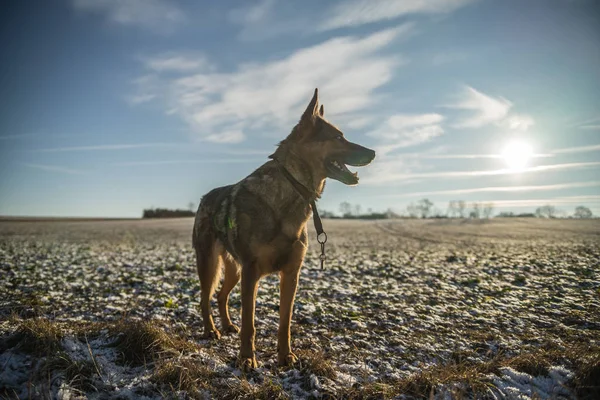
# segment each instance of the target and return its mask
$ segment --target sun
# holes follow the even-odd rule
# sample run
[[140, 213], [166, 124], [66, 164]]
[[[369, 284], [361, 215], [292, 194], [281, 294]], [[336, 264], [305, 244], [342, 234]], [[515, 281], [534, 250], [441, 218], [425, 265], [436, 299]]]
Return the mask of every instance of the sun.
[[502, 159], [503, 158], [509, 169], [516, 171], [520, 171], [524, 169], [528, 166], [529, 162], [533, 155], [533, 151], [531, 146], [527, 143], [522, 141], [510, 141], [504, 148], [501, 154]]

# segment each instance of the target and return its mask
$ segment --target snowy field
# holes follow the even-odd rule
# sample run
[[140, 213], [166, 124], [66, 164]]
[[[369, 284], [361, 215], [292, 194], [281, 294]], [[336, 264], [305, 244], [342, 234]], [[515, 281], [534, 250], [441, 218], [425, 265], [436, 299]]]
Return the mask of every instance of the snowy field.
[[[600, 221], [517, 219], [483, 221], [437, 220], [357, 221], [323, 220], [329, 238], [325, 270], [319, 269], [314, 232], [310, 237], [310, 249], [303, 268], [292, 321], [292, 348], [301, 360], [294, 368], [277, 368], [276, 350], [279, 295], [277, 277], [261, 280], [257, 303], [256, 330], [258, 369], [244, 376], [235, 364], [240, 338], [226, 335], [219, 341], [203, 341], [199, 308], [199, 288], [191, 242], [192, 219], [144, 221], [0, 221], [0, 398], [122, 399], [197, 398], [470, 398], [521, 399], [600, 398]], [[233, 322], [239, 325], [240, 297], [239, 286], [232, 293], [230, 304]]]

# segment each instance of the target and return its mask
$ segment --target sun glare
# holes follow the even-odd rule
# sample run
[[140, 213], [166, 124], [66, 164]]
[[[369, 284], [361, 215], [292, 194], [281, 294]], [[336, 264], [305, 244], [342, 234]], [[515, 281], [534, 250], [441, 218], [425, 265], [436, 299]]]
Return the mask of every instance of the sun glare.
[[501, 155], [507, 165], [509, 169], [516, 171], [520, 171], [524, 169], [528, 166], [529, 162], [532, 157], [533, 153], [531, 146], [527, 143], [520, 141], [512, 141], [507, 144], [503, 150]]

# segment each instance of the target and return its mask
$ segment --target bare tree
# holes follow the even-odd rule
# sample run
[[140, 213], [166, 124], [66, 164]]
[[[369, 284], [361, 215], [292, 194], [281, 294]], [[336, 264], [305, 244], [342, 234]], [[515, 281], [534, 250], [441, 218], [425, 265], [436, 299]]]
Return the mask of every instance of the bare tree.
[[583, 206], [577, 206], [575, 210], [574, 216], [575, 218], [586, 219], [592, 218], [593, 215], [591, 210], [587, 207]]
[[460, 200], [457, 202], [458, 212], [458, 213], [461, 219], [465, 217], [466, 203], [464, 200]]
[[385, 213], [386, 214], [386, 218], [390, 219], [397, 218], [400, 216], [394, 212], [391, 208], [388, 208]]
[[418, 206], [413, 203], [410, 203], [407, 207], [407, 212], [409, 217], [412, 218], [416, 218], [418, 215], [419, 211]]
[[360, 204], [358, 204], [354, 206], [354, 215], [356, 216], [360, 216], [361, 212], [361, 208]]
[[420, 200], [419, 200], [417, 204], [417, 209], [419, 212], [421, 216], [421, 218], [427, 218], [430, 214], [433, 204], [429, 199], [425, 198]]
[[494, 207], [493, 203], [487, 203], [483, 205], [483, 214], [484, 218], [489, 219], [492, 215]]
[[540, 218], [555, 218], [557, 213], [557, 210], [555, 206], [551, 205], [543, 205], [545, 206], [538, 207], [535, 212], [535, 215]]
[[341, 202], [339, 208], [343, 218], [344, 217], [351, 215], [352, 209], [352, 205], [348, 202]]
[[472, 203], [472, 208], [469, 215], [471, 219], [472, 218], [475, 219], [479, 219], [481, 215], [481, 205], [478, 203]]
[[195, 205], [195, 203], [193, 202], [189, 202], [188, 204], [188, 208], [190, 211], [194, 211]]
[[454, 200], [450, 200], [452, 201], [449, 201], [447, 212], [448, 217], [452, 218], [458, 215], [458, 202]]

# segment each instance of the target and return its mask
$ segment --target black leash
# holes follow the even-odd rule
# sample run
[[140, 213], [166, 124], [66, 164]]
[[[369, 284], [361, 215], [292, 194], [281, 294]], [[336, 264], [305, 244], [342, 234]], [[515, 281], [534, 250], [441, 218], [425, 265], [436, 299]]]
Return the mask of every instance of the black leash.
[[[325, 245], [327, 241], [327, 235], [324, 231], [320, 217], [318, 213], [315, 201], [313, 200], [311, 203], [311, 207], [313, 211], [313, 221], [317, 235], [317, 240], [321, 247], [321, 252], [320, 256], [321, 268], [322, 270], [324, 267], [324, 262], [326, 258], [325, 251]], [[325, 236], [321, 239], [321, 235]]]
[[324, 262], [326, 258], [325, 251], [325, 245], [327, 241], [327, 235], [324, 231], [322, 223], [316, 207], [316, 201], [312, 198], [314, 194], [297, 180], [280, 162], [275, 159], [280, 168], [281, 171], [286, 178], [303, 198], [309, 202], [312, 209], [314, 226], [317, 233], [317, 240], [321, 247], [321, 253], [319, 257], [321, 264], [321, 269], [324, 269]]

